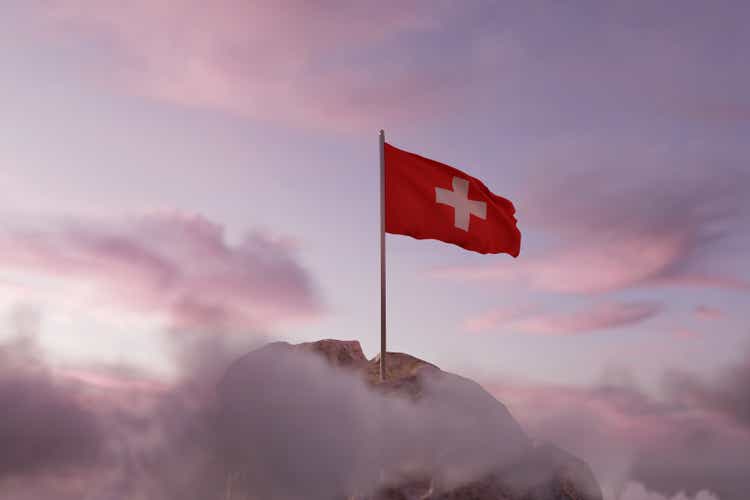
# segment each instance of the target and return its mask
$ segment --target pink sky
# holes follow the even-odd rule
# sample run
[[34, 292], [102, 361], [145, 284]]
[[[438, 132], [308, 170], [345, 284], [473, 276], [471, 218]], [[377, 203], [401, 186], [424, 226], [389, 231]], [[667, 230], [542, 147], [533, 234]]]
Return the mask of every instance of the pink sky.
[[[2, 138], [4, 197], [0, 249], [5, 308], [40, 300], [42, 336], [64, 360], [84, 360], [97, 353], [120, 360], [123, 331], [136, 324], [137, 351], [148, 348], [150, 331], [176, 327], [255, 331], [300, 341], [321, 337], [360, 338], [370, 356], [377, 350], [377, 128], [384, 127], [392, 143], [465, 169], [516, 203], [525, 242], [521, 259], [473, 255], [434, 243], [389, 236], [390, 346], [422, 355], [451, 369], [513, 373], [538, 379], [587, 383], [613, 363], [634, 368], [651, 382], [672, 363], [708, 374], [733, 358], [747, 331], [740, 318], [750, 285], [750, 270], [744, 262], [750, 179], [745, 142], [748, 73], [734, 36], [744, 36], [736, 17], [720, 11], [721, 30], [695, 6], [676, 19], [667, 8], [591, 7], [589, 17], [552, 5], [542, 17], [530, 9], [488, 9], [416, 2], [406, 9], [396, 2], [373, 7], [292, 2], [273, 8], [264, 3], [223, 1], [210, 9], [197, 2], [77, 2], [12, 3], [2, 51], [8, 76], [2, 98], [10, 131]], [[660, 345], [677, 330], [695, 331], [698, 343], [675, 346], [675, 356], [625, 355], [639, 345]], [[94, 349], [84, 332], [112, 325], [116, 333], [97, 335]], [[550, 350], [561, 359], [538, 366]], [[54, 295], [65, 288], [76, 291], [60, 301]], [[707, 360], [701, 348], [710, 342], [714, 356]], [[78, 331], [67, 337], [58, 328]]]
[[[542, 430], [550, 429], [532, 418], [536, 408], [547, 405], [560, 414], [568, 404], [586, 405], [597, 425], [624, 446], [631, 435], [643, 443], [655, 435], [666, 442], [682, 417], [714, 426], [724, 397], [701, 386], [746, 362], [748, 337], [750, 190], [749, 8], [743, 2], [615, 2], [491, 4], [429, 1], [361, 3], [342, 2], [150, 1], [10, 1], [0, 17], [1, 104], [3, 125], [0, 142], [0, 312], [5, 319], [1, 339], [32, 331], [56, 369], [100, 386], [138, 386], [139, 380], [95, 372], [94, 366], [129, 366], [152, 377], [173, 374], [177, 363], [169, 339], [202, 331], [245, 346], [273, 337], [294, 342], [324, 338], [359, 339], [368, 357], [376, 354], [379, 340], [377, 130], [385, 128], [390, 143], [463, 169], [515, 203], [524, 242], [520, 258], [476, 255], [436, 242], [388, 236], [389, 345], [494, 387]], [[596, 388], [613, 372], [630, 374], [649, 421], [643, 425]], [[705, 408], [699, 416], [683, 414], [684, 398], [664, 393], [664, 373], [688, 374], [690, 392]], [[735, 428], [721, 420], [719, 436], [729, 441]]]

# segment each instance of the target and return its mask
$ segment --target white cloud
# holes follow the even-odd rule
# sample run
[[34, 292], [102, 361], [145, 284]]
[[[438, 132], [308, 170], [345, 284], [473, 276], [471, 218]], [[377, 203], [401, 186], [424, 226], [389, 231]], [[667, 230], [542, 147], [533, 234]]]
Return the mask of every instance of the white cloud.
[[621, 494], [617, 495], [610, 492], [605, 492], [605, 500], [722, 500], [718, 496], [706, 490], [701, 490], [692, 497], [682, 492], [670, 497], [661, 494], [647, 489], [643, 484], [636, 482], [628, 482]]

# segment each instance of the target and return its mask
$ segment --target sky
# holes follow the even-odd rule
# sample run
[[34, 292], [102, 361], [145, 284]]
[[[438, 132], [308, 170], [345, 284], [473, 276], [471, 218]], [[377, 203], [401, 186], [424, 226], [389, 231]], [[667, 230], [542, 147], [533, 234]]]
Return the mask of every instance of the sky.
[[296, 342], [325, 338], [358, 339], [370, 358], [379, 348], [378, 129], [385, 129], [388, 143], [463, 169], [515, 204], [523, 242], [520, 256], [472, 254], [452, 245], [388, 235], [388, 350], [409, 353], [493, 387], [505, 387], [510, 379], [529, 389], [518, 399], [520, 408], [550, 387], [564, 386], [580, 397], [602, 382], [626, 382], [644, 398], [665, 398], [664, 378], [676, 372], [710, 385], [750, 357], [746, 308], [750, 295], [749, 226], [750, 220], [750, 113], [749, 6], [743, 2], [398, 2], [356, 3], [346, 2], [146, 1], [11, 1], [3, 3], [0, 29], [2, 135], [0, 144], [0, 312], [5, 318], [2, 339], [30, 329], [52, 365], [73, 374], [102, 365], [132, 366], [149, 379], [169, 380], [177, 371], [170, 340], [199, 330], [249, 345], [273, 338]]

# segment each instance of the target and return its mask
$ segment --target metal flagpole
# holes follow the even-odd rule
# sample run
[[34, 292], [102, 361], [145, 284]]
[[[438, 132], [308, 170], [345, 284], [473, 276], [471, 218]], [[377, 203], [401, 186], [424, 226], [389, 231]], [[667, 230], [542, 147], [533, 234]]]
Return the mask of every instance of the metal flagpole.
[[385, 135], [384, 130], [381, 129], [379, 135], [380, 175], [380, 271], [381, 293], [381, 303], [380, 326], [381, 341], [380, 358], [380, 381], [386, 380], [386, 273], [385, 220], [385, 157], [384, 153]]

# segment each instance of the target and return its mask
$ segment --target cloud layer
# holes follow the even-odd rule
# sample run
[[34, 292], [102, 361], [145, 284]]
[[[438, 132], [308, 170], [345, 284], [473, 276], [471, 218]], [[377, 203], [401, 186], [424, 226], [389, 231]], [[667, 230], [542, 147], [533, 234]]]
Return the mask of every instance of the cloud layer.
[[619, 302], [601, 303], [570, 313], [542, 314], [520, 310], [494, 310], [466, 320], [464, 325], [465, 329], [471, 332], [478, 332], [503, 327], [505, 331], [518, 331], [528, 333], [554, 335], [568, 335], [592, 332], [637, 324], [655, 316], [663, 310], [662, 304], [655, 302], [642, 302]]
[[618, 152], [616, 147], [606, 152], [595, 145], [585, 142], [552, 147], [540, 161], [548, 162], [543, 179], [530, 179], [525, 196], [519, 204], [519, 213], [524, 215], [524, 228], [543, 232], [552, 243], [542, 252], [531, 250], [513, 264], [435, 269], [430, 273], [439, 277], [470, 280], [479, 279], [519, 283], [537, 291], [594, 295], [645, 286], [665, 286], [718, 287], [743, 291], [750, 291], [750, 277], [736, 274], [726, 266], [708, 264], [727, 256], [728, 243], [745, 237], [741, 222], [750, 214], [750, 205], [745, 194], [750, 185], [750, 177], [742, 165], [744, 161], [723, 159], [709, 169], [710, 158], [693, 158], [638, 151], [644, 145], [630, 144]]
[[0, 479], [9, 476], [43, 474], [50, 470], [92, 466], [100, 457], [102, 431], [94, 414], [76, 399], [76, 391], [55, 382], [48, 372], [37, 363], [36, 355], [28, 341], [20, 338], [0, 347], [0, 404], [3, 408], [3, 417], [0, 426], [0, 440], [3, 450], [0, 454]]
[[[666, 5], [591, 5], [584, 17], [576, 8], [551, 2], [537, 6], [470, 5], [447, 2], [379, 2], [378, 7], [337, 1], [312, 4], [298, 0], [279, 2], [219, 0], [209, 8], [194, 0], [127, 2], [79, 0], [64, 2], [37, 2], [31, 10], [44, 37], [80, 45], [76, 55], [93, 74], [126, 91], [183, 106], [214, 109], [247, 117], [346, 130], [365, 124], [433, 119], [440, 110], [448, 116], [457, 109], [501, 109], [516, 122], [568, 124], [572, 115], [583, 121], [594, 120], [602, 113], [632, 113], [733, 126], [746, 120], [748, 106], [743, 97], [750, 75], [735, 52], [747, 38], [736, 1], [722, 6], [683, 5], [679, 17]], [[85, 49], [92, 45], [105, 48], [105, 54]], [[551, 81], [566, 82], [557, 87]]]
[[93, 70], [130, 92], [182, 106], [220, 110], [231, 114], [266, 120], [334, 126], [341, 129], [362, 122], [367, 115], [389, 116], [407, 120], [435, 100], [429, 95], [444, 86], [433, 84], [439, 78], [429, 66], [422, 64], [419, 72], [404, 66], [404, 59], [395, 52], [387, 58], [376, 51], [403, 34], [431, 31], [448, 7], [420, 1], [407, 6], [397, 2], [383, 2], [376, 7], [337, 1], [314, 5], [298, 0], [274, 3], [221, 0], [208, 8], [195, 1], [168, 2], [139, 0], [125, 5], [112, 1], [98, 2], [81, 0], [73, 2], [52, 2], [37, 12], [46, 22], [45, 27], [66, 38], [94, 43], [109, 48], [109, 61], [90, 61]]
[[261, 327], [287, 320], [298, 320], [315, 316], [322, 310], [314, 285], [308, 273], [297, 260], [291, 242], [258, 232], [250, 234], [235, 245], [226, 242], [222, 227], [202, 217], [172, 213], [151, 215], [123, 221], [77, 221], [50, 228], [8, 227], [0, 231], [0, 268], [15, 271], [30, 270], [50, 276], [93, 284], [99, 294], [94, 301], [101, 300], [142, 313], [164, 317], [172, 326], [202, 328], [207, 327], [231, 329]]
[[721, 309], [714, 307], [703, 305], [699, 305], [694, 308], [694, 312], [696, 317], [701, 319], [708, 320], [713, 320], [720, 319], [724, 317], [724, 313]]
[[[317, 359], [275, 352], [268, 359], [256, 356], [238, 384], [225, 380], [219, 393], [222, 405], [214, 397], [216, 385], [234, 355], [216, 336], [207, 336], [181, 345], [181, 382], [155, 391], [135, 384], [93, 385], [49, 369], [28, 337], [0, 346], [0, 401], [13, 410], [0, 429], [0, 438], [11, 445], [0, 448], [0, 487], [18, 500], [42, 500], [50, 497], [72, 500], [92, 492], [102, 498], [209, 499], [231, 487], [235, 492], [261, 492], [264, 499], [329, 498], [344, 491], [366, 492], [381, 480], [385, 464], [407, 464], [438, 456], [432, 467], [447, 467], [456, 482], [468, 479], [505, 460], [503, 451], [488, 444], [487, 435], [506, 435], [504, 415], [491, 414], [487, 421], [466, 416], [466, 407], [483, 407], [486, 401], [475, 398], [463, 379], [429, 388], [441, 396], [421, 409], [397, 400], [385, 401], [365, 388], [359, 380], [331, 369]], [[484, 385], [506, 404], [534, 439], [553, 442], [588, 461], [610, 500], [743, 500], [749, 471], [746, 454], [750, 441], [747, 386], [750, 363], [749, 354], [714, 381], [702, 380], [684, 372], [667, 376], [665, 398], [657, 399], [632, 386], [605, 384], [589, 388], [528, 384], [509, 381]], [[259, 452], [261, 460], [247, 454], [248, 449]], [[435, 454], [440, 448], [458, 453]]]
[[667, 373], [664, 380], [664, 397], [658, 399], [631, 385], [605, 383], [589, 388], [528, 384], [509, 382], [488, 387], [499, 399], [504, 400], [533, 436], [555, 442], [585, 459], [614, 498], [660, 499], [665, 498], [719, 498], [723, 500], [739, 500], [745, 497], [750, 466], [746, 458], [750, 443], [750, 424], [747, 385], [750, 381], [750, 352], [745, 352], [741, 361], [725, 368], [723, 374], [715, 380], [704, 380], [688, 373]]
[[[55, 373], [41, 358], [32, 358], [28, 343], [21, 342], [0, 346], [0, 402], [12, 408], [19, 394], [38, 391], [0, 426], [0, 438], [11, 445], [0, 448], [0, 490], [17, 500], [76, 499], [86, 495], [110, 499], [155, 498], [160, 500], [224, 498], [231, 489], [234, 498], [252, 495], [271, 500], [307, 499], [322, 500], [370, 493], [385, 482], [399, 479], [401, 474], [436, 473], [444, 487], [451, 488], [517, 459], [529, 446], [528, 439], [509, 413], [476, 384], [458, 377], [427, 381], [419, 405], [369, 389], [357, 374], [334, 368], [314, 355], [285, 350], [274, 344], [239, 361], [222, 377], [233, 355], [216, 336], [206, 336], [196, 343], [182, 343], [181, 377], [177, 383], [156, 392], [125, 384], [93, 385]], [[57, 447], [57, 452], [49, 453], [45, 446]]]

